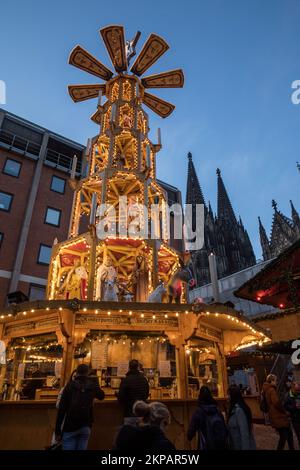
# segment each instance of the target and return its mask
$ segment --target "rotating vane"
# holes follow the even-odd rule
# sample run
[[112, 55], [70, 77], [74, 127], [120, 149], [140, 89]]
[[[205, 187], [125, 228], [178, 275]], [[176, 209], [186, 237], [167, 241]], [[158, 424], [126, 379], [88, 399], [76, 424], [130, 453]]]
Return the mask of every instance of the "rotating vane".
[[[152, 33], [146, 41], [130, 69], [131, 73], [138, 77], [142, 86], [146, 89], [157, 88], [183, 88], [184, 80], [183, 70], [179, 69], [173, 70], [140, 78], [170, 47], [162, 37]], [[124, 26], [112, 25], [99, 30], [104, 42], [115, 71], [119, 76], [128, 73], [129, 61], [135, 54], [135, 47], [140, 35], [139, 31], [132, 41], [125, 41]], [[100, 78], [106, 82], [112, 79], [114, 75], [112, 71], [96, 58], [78, 44], [72, 51], [69, 58], [69, 63], [74, 66]], [[68, 89], [70, 95], [74, 102], [78, 102], [93, 98], [97, 98], [100, 92], [105, 95], [106, 88], [106, 84], [89, 84], [85, 85], [69, 85]], [[175, 108], [174, 105], [148, 92], [144, 92], [142, 96], [142, 102], [158, 115], [164, 118], [170, 115]], [[97, 110], [91, 118], [97, 122]]]

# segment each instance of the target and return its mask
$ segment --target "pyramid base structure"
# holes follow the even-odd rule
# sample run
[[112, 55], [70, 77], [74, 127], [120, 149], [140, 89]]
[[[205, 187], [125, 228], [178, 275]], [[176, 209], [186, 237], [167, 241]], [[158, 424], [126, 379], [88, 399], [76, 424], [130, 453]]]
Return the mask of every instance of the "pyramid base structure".
[[0, 314], [0, 338], [5, 346], [1, 368], [0, 385], [5, 400], [43, 399], [56, 398], [60, 389], [69, 379], [71, 372], [81, 363], [89, 364], [98, 378], [108, 400], [115, 399], [121, 379], [126, 373], [130, 359], [138, 359], [149, 382], [151, 399], [183, 399], [196, 398], [201, 385], [209, 385], [215, 397], [225, 397], [227, 390], [226, 355], [236, 350], [270, 341], [266, 331], [254, 325], [237, 312], [221, 304], [209, 305], [202, 304], [196, 305], [141, 302], [109, 302], [72, 299], [28, 302], [11, 307]]

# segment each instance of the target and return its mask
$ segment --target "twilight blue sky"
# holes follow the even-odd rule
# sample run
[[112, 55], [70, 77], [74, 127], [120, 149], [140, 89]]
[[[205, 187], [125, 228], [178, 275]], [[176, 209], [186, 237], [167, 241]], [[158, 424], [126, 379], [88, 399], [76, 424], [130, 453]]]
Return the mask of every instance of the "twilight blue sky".
[[98, 79], [67, 64], [70, 51], [78, 42], [110, 67], [110, 61], [99, 36], [98, 29], [108, 24], [123, 24], [130, 39], [138, 29], [143, 32], [137, 50], [152, 31], [162, 35], [170, 45], [170, 49], [146, 74], [182, 67], [185, 73], [185, 85], [183, 89], [159, 90], [157, 94], [177, 105], [172, 116], [163, 121], [150, 111], [151, 136], [156, 140], [156, 127], [162, 128], [163, 149], [158, 155], [158, 177], [180, 188], [185, 198], [187, 162], [186, 153], [191, 151], [205, 197], [216, 211], [216, 167], [220, 168], [236, 214], [240, 214], [249, 233], [257, 256], [261, 256], [258, 234], [257, 215], [260, 215], [268, 233], [271, 226], [272, 215], [271, 200], [276, 199], [281, 210], [290, 215], [289, 199], [293, 199], [295, 205], [300, 211], [299, 190], [300, 176], [295, 162], [300, 160], [300, 106], [291, 103], [291, 82], [300, 78], [299, 29], [300, 0], [186, 0], [181, 2], [173, 0], [132, 1], [70, 0], [20, 1], [12, 0], [1, 4], [0, 51], [0, 79], [5, 80], [7, 88], [7, 103], [5, 109], [82, 143], [90, 136], [97, 134], [97, 127], [89, 119], [96, 106], [95, 101], [73, 104], [66, 91], [69, 83], [96, 83]]

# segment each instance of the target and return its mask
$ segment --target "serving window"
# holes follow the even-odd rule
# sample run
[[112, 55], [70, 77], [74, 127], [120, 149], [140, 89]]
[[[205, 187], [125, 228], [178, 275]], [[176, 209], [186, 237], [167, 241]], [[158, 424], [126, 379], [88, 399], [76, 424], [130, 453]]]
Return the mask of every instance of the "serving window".
[[5, 400], [28, 400], [54, 398], [57, 396], [60, 388], [60, 380], [63, 351], [61, 345], [58, 345], [56, 334], [44, 334], [38, 335], [15, 338], [11, 340], [7, 348], [6, 355], [6, 365], [2, 366], [3, 370], [3, 379], [2, 398]]
[[162, 333], [127, 332], [105, 331], [98, 331], [94, 330], [89, 333], [84, 340], [77, 348], [75, 355], [75, 367], [82, 362], [89, 364], [99, 379], [99, 383], [104, 390], [107, 399], [115, 399], [120, 385], [121, 379], [127, 375], [129, 362], [133, 358], [139, 361], [141, 372], [145, 375], [149, 382], [151, 399], [173, 398], [177, 398], [177, 387], [178, 383], [175, 348]]

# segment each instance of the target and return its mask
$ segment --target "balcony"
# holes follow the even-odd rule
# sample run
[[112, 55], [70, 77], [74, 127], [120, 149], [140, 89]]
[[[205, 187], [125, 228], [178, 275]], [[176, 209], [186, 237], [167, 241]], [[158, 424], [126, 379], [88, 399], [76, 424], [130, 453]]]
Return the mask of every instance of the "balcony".
[[8, 131], [0, 130], [0, 146], [1, 146], [9, 150], [13, 150], [17, 153], [26, 154], [30, 156], [38, 157], [41, 149], [41, 145], [31, 141], [25, 139]]
[[[73, 157], [68, 156], [55, 151], [51, 149], [47, 148], [46, 153], [45, 159], [45, 163], [47, 163], [54, 167], [55, 167], [62, 170], [70, 172], [72, 168]], [[80, 174], [81, 170], [81, 162], [78, 158], [76, 169], [76, 173]]]

